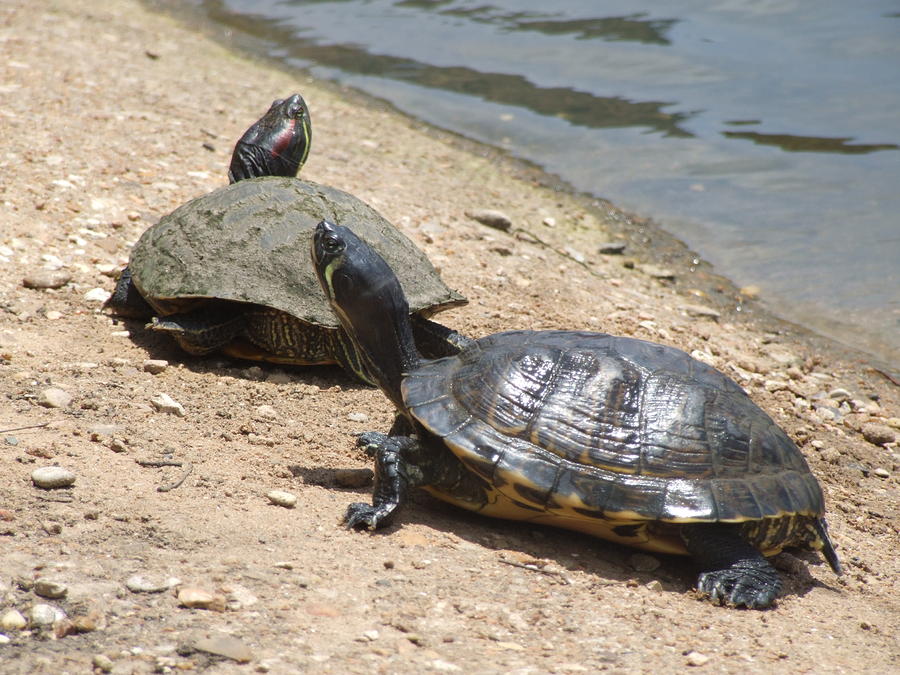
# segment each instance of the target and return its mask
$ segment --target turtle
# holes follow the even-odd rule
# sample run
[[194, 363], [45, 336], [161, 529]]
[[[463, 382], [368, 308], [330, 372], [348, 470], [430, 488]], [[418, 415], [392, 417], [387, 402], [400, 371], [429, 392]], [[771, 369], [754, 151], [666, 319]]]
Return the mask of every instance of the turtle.
[[202, 355], [218, 351], [233, 357], [281, 364], [310, 365], [336, 363], [361, 380], [371, 383], [319, 287], [307, 253], [316, 223], [324, 217], [352, 227], [398, 269], [414, 315], [413, 320], [421, 351], [436, 356], [456, 352], [467, 338], [429, 319], [435, 312], [467, 303], [464, 297], [447, 287], [422, 251], [370, 206], [342, 190], [293, 177], [309, 154], [310, 118], [301, 95], [274, 101], [267, 113], [236, 143], [229, 172], [231, 184], [187, 202], [145, 231], [135, 246], [106, 308], [113, 314], [151, 319], [148, 328], [170, 334], [187, 353]]
[[344, 518], [347, 527], [373, 530], [391, 524], [413, 488], [423, 488], [440, 499], [481, 514], [578, 531], [645, 550], [691, 556], [700, 569], [697, 589], [715, 602], [760, 609], [774, 605], [782, 582], [767, 558], [792, 545], [821, 551], [836, 575], [842, 567], [828, 534], [823, 493], [801, 452], [784, 431], [729, 377], [674, 347], [605, 333], [570, 330], [510, 330], [470, 340], [457, 354], [431, 360], [420, 355], [412, 336], [406, 297], [388, 262], [345, 227], [322, 221], [316, 228], [312, 255], [319, 282], [369, 371], [413, 433], [364, 432], [356, 442], [375, 459], [375, 482], [372, 503], [351, 503]]

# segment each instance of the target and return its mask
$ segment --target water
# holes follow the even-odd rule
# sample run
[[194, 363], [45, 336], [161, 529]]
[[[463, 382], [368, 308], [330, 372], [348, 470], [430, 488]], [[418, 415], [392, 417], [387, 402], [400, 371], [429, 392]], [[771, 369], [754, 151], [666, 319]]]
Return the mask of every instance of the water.
[[193, 0], [209, 19], [259, 38], [273, 57], [388, 100], [401, 110], [433, 124], [506, 149], [553, 172], [575, 187], [657, 220], [739, 285], [759, 285], [764, 300], [776, 313], [900, 365], [900, 6], [889, 0], [848, 3], [843, 0], [641, 1], [568, 0], [557, 3], [529, 0]]

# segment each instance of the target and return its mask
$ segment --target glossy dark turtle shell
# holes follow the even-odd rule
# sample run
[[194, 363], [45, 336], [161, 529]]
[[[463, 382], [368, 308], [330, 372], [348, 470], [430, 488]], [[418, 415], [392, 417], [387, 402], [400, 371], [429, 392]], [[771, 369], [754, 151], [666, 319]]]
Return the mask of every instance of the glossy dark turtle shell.
[[396, 270], [411, 310], [427, 317], [442, 309], [466, 303], [463, 297], [446, 286], [422, 251], [371, 207], [344, 191], [300, 179], [281, 177], [263, 177], [239, 181], [186, 203], [148, 229], [133, 248], [129, 264], [135, 286], [160, 315], [189, 311], [210, 298], [255, 304], [277, 309], [312, 325], [335, 329], [339, 326], [309, 262], [312, 233], [317, 223], [324, 219], [347, 226], [372, 246]]
[[[566, 331], [498, 333], [478, 340], [458, 356], [432, 361], [409, 373], [403, 384], [403, 398], [412, 416], [432, 433], [442, 438], [450, 450], [494, 491], [493, 498], [523, 509], [519, 514], [496, 511], [504, 517], [528, 518], [527, 510], [554, 516], [555, 521], [571, 519], [569, 527], [617, 538], [603, 529], [623, 523], [741, 522], [780, 518], [779, 529], [804, 527], [824, 513], [823, 494], [800, 451], [784, 432], [728, 377], [677, 349], [634, 339]], [[783, 532], [770, 534], [773, 549], [793, 538], [804, 542], [810, 534]], [[590, 519], [607, 521], [605, 526], [591, 528]]]

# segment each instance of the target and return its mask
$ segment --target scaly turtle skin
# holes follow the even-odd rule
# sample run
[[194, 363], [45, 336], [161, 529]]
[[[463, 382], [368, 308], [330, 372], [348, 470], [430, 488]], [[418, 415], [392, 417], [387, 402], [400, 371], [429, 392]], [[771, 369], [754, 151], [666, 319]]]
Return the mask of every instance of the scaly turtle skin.
[[780, 577], [765, 558], [790, 545], [822, 550], [833, 570], [840, 575], [840, 564], [826, 530], [823, 494], [798, 448], [737, 384], [718, 371], [671, 347], [598, 333], [567, 331], [512, 331], [474, 340], [457, 355], [430, 361], [421, 357], [412, 338], [405, 297], [389, 265], [348, 229], [322, 222], [316, 230], [313, 257], [319, 280], [370, 373], [415, 431], [414, 435], [363, 434], [358, 443], [377, 458], [373, 504], [352, 504], [345, 515], [348, 526], [378, 528], [390, 522], [412, 488], [423, 487], [441, 499], [482, 514], [568, 528], [644, 549], [692, 556], [701, 569], [697, 587], [715, 601], [753, 608], [772, 606], [781, 588]]
[[422, 352], [434, 356], [454, 354], [467, 339], [427, 318], [436, 312], [465, 303], [465, 298], [447, 288], [422, 252], [372, 208], [345, 192], [292, 177], [307, 158], [311, 136], [309, 114], [300, 95], [275, 101], [265, 116], [250, 128], [236, 144], [229, 172], [232, 184], [188, 202], [147, 230], [136, 244], [107, 308], [123, 316], [152, 318], [151, 329], [169, 333], [186, 352], [199, 355], [217, 351], [240, 358], [295, 365], [337, 364], [364, 381], [372, 382], [328, 305], [309, 263], [309, 248], [315, 224], [325, 217], [351, 227], [397, 268], [409, 297], [417, 341]]

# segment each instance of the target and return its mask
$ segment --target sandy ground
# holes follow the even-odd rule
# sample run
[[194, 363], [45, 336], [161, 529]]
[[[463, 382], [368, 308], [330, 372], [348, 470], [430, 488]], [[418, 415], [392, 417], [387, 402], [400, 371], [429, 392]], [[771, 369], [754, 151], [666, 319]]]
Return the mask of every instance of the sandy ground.
[[[866, 361], [770, 320], [683, 249], [644, 248], [653, 229], [610, 208], [552, 189], [541, 177], [490, 152], [430, 130], [361, 97], [245, 59], [130, 0], [28, 2], [12, 0], [0, 5], [0, 263], [0, 671], [5, 673], [296, 672], [656, 672], [692, 669], [714, 672], [887, 672], [900, 670], [900, 586], [898, 582], [900, 388]], [[677, 345], [736, 378], [799, 444], [827, 494], [831, 531], [847, 571], [837, 579], [817, 555], [793, 551], [776, 559], [788, 589], [774, 610], [759, 612], [714, 607], [691, 591], [695, 570], [686, 559], [651, 556], [571, 533], [476, 517], [419, 495], [395, 525], [376, 535], [346, 531], [337, 523], [349, 502], [368, 499], [370, 485], [351, 486], [370, 464], [354, 447], [353, 432], [389, 427], [392, 409], [379, 391], [359, 386], [334, 368], [291, 369], [189, 357], [135, 323], [115, 322], [98, 309], [140, 232], [184, 201], [222, 185], [233, 141], [275, 98], [301, 90], [312, 109], [315, 142], [303, 176], [350, 191], [373, 205], [418, 243], [470, 304], [440, 318], [473, 336], [516, 327], [597, 329]], [[77, 476], [71, 488], [44, 491], [32, 485], [32, 471], [55, 464]], [[516, 225], [510, 233], [488, 229], [464, 216], [476, 208], [502, 209]], [[28, 289], [22, 279], [51, 273], [69, 278], [59, 289]], [[182, 405], [184, 416], [158, 411], [150, 400], [164, 392]], [[293, 509], [272, 505], [265, 496], [271, 489], [292, 492], [299, 500]], [[625, 256], [598, 254], [599, 242], [625, 241]], [[181, 463], [162, 467], [141, 465], [148, 460]]]

